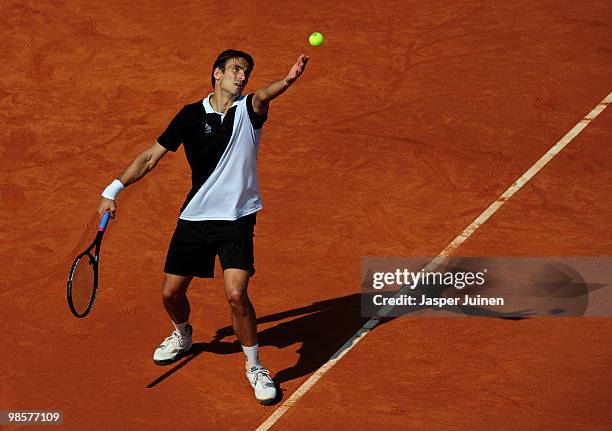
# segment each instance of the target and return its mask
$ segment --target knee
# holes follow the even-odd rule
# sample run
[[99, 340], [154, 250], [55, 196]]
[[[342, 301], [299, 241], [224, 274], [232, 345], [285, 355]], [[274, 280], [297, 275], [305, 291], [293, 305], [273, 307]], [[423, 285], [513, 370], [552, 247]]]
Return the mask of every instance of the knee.
[[164, 284], [162, 288], [162, 297], [164, 302], [177, 303], [182, 301], [186, 297], [185, 292], [180, 289], [178, 289], [173, 286], [166, 284]]
[[227, 297], [228, 302], [231, 308], [241, 313], [245, 313], [246, 306], [248, 302], [248, 298], [245, 291], [237, 289], [233, 289], [228, 292]]

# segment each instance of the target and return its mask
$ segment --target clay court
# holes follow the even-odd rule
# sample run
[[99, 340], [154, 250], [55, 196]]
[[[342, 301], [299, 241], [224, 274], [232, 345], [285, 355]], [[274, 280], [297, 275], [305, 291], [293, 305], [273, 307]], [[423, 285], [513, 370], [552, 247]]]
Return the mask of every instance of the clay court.
[[[612, 430], [612, 319], [535, 317], [523, 319], [403, 317], [383, 320], [305, 391], [302, 385], [366, 323], [359, 310], [362, 256], [436, 256], [542, 156], [612, 92], [612, 3], [604, 0], [431, 1], [243, 2], [109, 2], [5, 1], [0, 12], [2, 42], [0, 171], [1, 313], [0, 410], [62, 410], [66, 430], [296, 430], [389, 429], [414, 430]], [[261, 142], [258, 165], [264, 209], [258, 216], [255, 240], [255, 274], [249, 292], [258, 314], [261, 354], [283, 394], [274, 406], [259, 406], [243, 374], [243, 355], [232, 331], [221, 279], [195, 281], [190, 288], [195, 347], [191, 356], [166, 368], [153, 365], [152, 352], [170, 329], [160, 296], [164, 258], [181, 204], [191, 184], [183, 150], [168, 155], [148, 177], [126, 189], [118, 199], [117, 217], [110, 222], [102, 248], [100, 287], [94, 309], [86, 319], [74, 319], [66, 306], [66, 275], [75, 256], [96, 234], [98, 194], [142, 150], [153, 143], [182, 105], [200, 100], [210, 92], [210, 67], [217, 54], [228, 47], [251, 52], [256, 63], [247, 93], [284, 76], [301, 51], [311, 55], [306, 72], [287, 93], [272, 104]], [[608, 256], [612, 247], [612, 110], [606, 109], [453, 252], [457, 256]], [[323, 47], [310, 47], [306, 39], [315, 30], [326, 36]]]

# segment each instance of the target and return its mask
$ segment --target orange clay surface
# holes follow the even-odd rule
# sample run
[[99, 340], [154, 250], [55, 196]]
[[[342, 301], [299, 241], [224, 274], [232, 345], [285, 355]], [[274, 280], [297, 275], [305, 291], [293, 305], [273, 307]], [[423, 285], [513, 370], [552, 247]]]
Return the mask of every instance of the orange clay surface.
[[[153, 350], [172, 330], [161, 304], [162, 265], [180, 207], [191, 181], [183, 151], [168, 155], [146, 179], [129, 187], [118, 199], [118, 215], [110, 224], [103, 244], [100, 292], [91, 316], [78, 320], [70, 316], [65, 299], [65, 278], [74, 257], [95, 235], [99, 192], [144, 148], [152, 144], [179, 108], [209, 94], [211, 64], [219, 51], [231, 47], [251, 52], [256, 61], [250, 91], [284, 76], [301, 51], [312, 56], [306, 72], [293, 88], [273, 103], [261, 143], [259, 170], [265, 209], [259, 214], [256, 230], [256, 274], [249, 289], [259, 317], [261, 356], [287, 398], [364, 323], [358, 306], [361, 256], [434, 256], [612, 90], [612, 4], [608, 1], [528, 0], [523, 1], [271, 2], [159, 2], [5, 1], [1, 6], [0, 143], [0, 305], [0, 409], [64, 411], [64, 430], [253, 430], [277, 408], [257, 405], [243, 373], [243, 356], [231, 330], [221, 279], [195, 281], [190, 289], [195, 353], [178, 364], [157, 368], [152, 361]], [[350, 352], [280, 419], [275, 429], [414, 429], [419, 430], [612, 429], [612, 321], [608, 318], [534, 318], [521, 320], [404, 317], [382, 323]], [[612, 112], [609, 108], [454, 253], [466, 256], [605, 256], [612, 250]], [[306, 37], [315, 30], [327, 37], [323, 47], [310, 48]]]

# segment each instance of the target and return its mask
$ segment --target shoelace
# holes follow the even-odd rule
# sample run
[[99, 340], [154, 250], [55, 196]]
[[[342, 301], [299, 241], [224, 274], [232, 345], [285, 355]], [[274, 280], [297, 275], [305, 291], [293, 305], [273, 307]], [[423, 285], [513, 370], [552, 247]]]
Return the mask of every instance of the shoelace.
[[272, 384], [273, 386], [273, 382], [270, 376], [270, 372], [266, 369], [262, 368], [259, 368], [254, 371], [256, 373], [255, 378], [255, 385], [260, 379], [261, 378], [267, 378], [268, 380], [267, 382], [263, 380], [262, 379], [262, 383], [266, 384]]
[[181, 348], [180, 337], [181, 339], [180, 334], [176, 331], [174, 331], [171, 336], [166, 337], [165, 339], [160, 345], [161, 348], [165, 348], [171, 346], [175, 348]]

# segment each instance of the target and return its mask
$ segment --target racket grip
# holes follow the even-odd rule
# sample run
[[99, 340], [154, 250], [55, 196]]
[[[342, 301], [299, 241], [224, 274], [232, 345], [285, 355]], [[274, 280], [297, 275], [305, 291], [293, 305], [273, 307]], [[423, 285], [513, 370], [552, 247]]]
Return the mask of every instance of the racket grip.
[[105, 212], [102, 217], [100, 223], [98, 230], [100, 231], [104, 231], [110, 218], [110, 212]]

